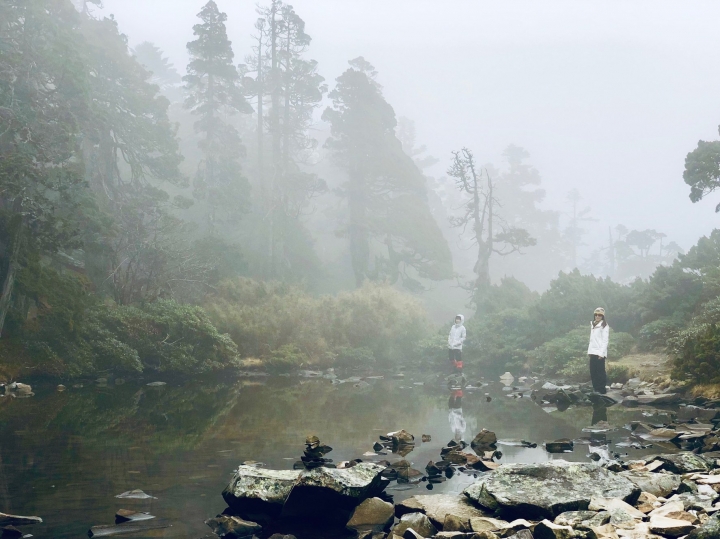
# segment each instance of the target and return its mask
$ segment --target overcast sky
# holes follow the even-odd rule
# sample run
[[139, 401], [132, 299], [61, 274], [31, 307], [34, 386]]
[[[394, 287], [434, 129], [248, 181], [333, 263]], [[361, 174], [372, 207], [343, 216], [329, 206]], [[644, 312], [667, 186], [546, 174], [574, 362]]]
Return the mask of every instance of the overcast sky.
[[[632, 229], [656, 228], [687, 248], [720, 223], [713, 207], [720, 201], [720, 194], [701, 204], [691, 204], [682, 177], [685, 156], [701, 140], [716, 140], [720, 121], [720, 1], [603, 1], [357, 0], [297, 0], [292, 3], [313, 39], [309, 52], [331, 87], [350, 59], [362, 55], [376, 67], [386, 97], [398, 114], [415, 120], [419, 139], [441, 161], [434, 172], [440, 176], [449, 164], [451, 150], [467, 145], [481, 161], [500, 163], [500, 153], [510, 142], [527, 148], [548, 192], [547, 207], [562, 209], [568, 190], [577, 188], [599, 221], [592, 225], [599, 243], [607, 238], [607, 226], [621, 223]], [[147, 39], [162, 48], [183, 75], [187, 59], [185, 44], [193, 39], [192, 27], [205, 0], [104, 0], [105, 8], [97, 14], [114, 14], [132, 46]], [[215, 0], [228, 15], [228, 31], [239, 64], [248, 53], [256, 14], [254, 0]]]

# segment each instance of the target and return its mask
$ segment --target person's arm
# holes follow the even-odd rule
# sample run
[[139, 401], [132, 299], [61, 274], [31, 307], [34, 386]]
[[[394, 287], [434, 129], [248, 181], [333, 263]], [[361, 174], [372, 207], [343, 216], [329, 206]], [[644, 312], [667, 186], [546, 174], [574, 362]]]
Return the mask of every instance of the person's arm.
[[448, 347], [451, 348], [452, 348], [453, 344], [451, 339], [452, 339], [453, 328], [451, 327], [448, 337]]
[[466, 329], [463, 325], [462, 328], [460, 336], [460, 344], [462, 345], [464, 342], [466, 338]]
[[609, 326], [606, 325], [602, 330], [602, 342], [603, 358], [607, 358], [608, 353], [609, 335]]

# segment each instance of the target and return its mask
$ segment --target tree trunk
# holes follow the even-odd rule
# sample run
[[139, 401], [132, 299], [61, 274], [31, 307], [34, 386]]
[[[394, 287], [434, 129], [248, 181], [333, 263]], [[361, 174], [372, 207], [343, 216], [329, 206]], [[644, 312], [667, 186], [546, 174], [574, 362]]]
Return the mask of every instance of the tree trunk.
[[6, 317], [10, 307], [14, 285], [15, 277], [18, 267], [18, 260], [21, 242], [22, 224], [22, 218], [19, 214], [12, 219], [11, 233], [13, 236], [11, 248], [2, 289], [2, 295], [0, 295], [0, 336], [1, 338]]

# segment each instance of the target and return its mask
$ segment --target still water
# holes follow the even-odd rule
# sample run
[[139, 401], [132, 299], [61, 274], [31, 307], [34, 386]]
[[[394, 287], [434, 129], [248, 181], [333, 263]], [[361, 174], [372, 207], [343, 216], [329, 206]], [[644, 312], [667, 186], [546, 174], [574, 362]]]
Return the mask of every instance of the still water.
[[[380, 435], [403, 428], [417, 436], [417, 447], [405, 457], [420, 471], [431, 460], [439, 460], [441, 447], [454, 438], [470, 441], [482, 427], [494, 431], [501, 440], [520, 439], [538, 443], [538, 448], [498, 445], [504, 455], [500, 462], [539, 462], [557, 458], [588, 462], [588, 445], [577, 443], [573, 452], [555, 456], [545, 452], [541, 443], [561, 438], [586, 439], [591, 434], [582, 430], [593, 423], [593, 407], [571, 407], [564, 412], [542, 408], [529, 398], [511, 398], [499, 382], [458, 393], [419, 378], [399, 380], [378, 379], [358, 384], [335, 384], [323, 379], [253, 377], [219, 381], [171, 382], [161, 387], [147, 387], [148, 380], [105, 386], [90, 384], [60, 392], [53, 386], [34, 385], [35, 396], [27, 398], [0, 397], [0, 512], [42, 516], [44, 524], [22, 528], [36, 537], [84, 538], [92, 525], [113, 524], [115, 512], [121, 508], [144, 511], [173, 521], [173, 527], [132, 537], [200, 538], [210, 530], [202, 522], [225, 509], [221, 493], [236, 466], [247, 460], [261, 461], [271, 468], [290, 469], [301, 454], [306, 435], [314, 434], [335, 450], [326, 456], [337, 462], [354, 458], [400, 460], [400, 455], [363, 457]], [[613, 445], [627, 440], [629, 431], [623, 427], [633, 420], [660, 423], [668, 418], [662, 410], [625, 409], [618, 405], [607, 409], [607, 421], [614, 429], [604, 434], [614, 450], [625, 455], [629, 448]], [[459, 493], [475, 479], [459, 473], [447, 482], [434, 486], [433, 493]], [[388, 490], [397, 501], [415, 494], [428, 494], [427, 483], [400, 486], [393, 482]], [[138, 488], [158, 498], [146, 500], [115, 499], [116, 494]], [[630, 458], [646, 453], [667, 451], [657, 445], [650, 450], [630, 450]], [[431, 442], [420, 443], [420, 434], [431, 435]]]

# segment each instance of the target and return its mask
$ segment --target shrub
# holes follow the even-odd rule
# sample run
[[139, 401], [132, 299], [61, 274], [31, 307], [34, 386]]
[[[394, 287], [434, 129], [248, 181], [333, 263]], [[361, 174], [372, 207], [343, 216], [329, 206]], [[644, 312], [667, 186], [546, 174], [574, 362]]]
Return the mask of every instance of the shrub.
[[292, 343], [306, 355], [309, 365], [326, 363], [328, 357], [340, 357], [339, 350], [364, 349], [371, 352], [353, 356], [357, 360], [374, 360], [381, 364], [396, 363], [407, 359], [414, 352], [417, 343], [430, 333], [424, 306], [412, 296], [386, 285], [368, 283], [359, 289], [332, 296], [314, 297], [297, 286], [277, 283], [263, 283], [244, 278], [238, 278], [221, 284], [217, 293], [207, 298], [205, 308], [213, 321], [221, 331], [229, 333], [243, 356], [270, 358], [275, 350]]
[[667, 346], [668, 339], [672, 337], [681, 329], [682, 325], [680, 321], [673, 318], [660, 318], [641, 327], [638, 333], [638, 344], [641, 350], [648, 351], [664, 350]]
[[366, 347], [355, 348], [341, 347], [332, 355], [333, 360], [336, 365], [340, 367], [350, 368], [362, 366], [372, 366], [376, 361], [372, 350]]
[[[581, 382], [590, 380], [590, 374], [587, 356], [572, 359], [569, 363], [564, 366], [558, 373], [562, 376], [572, 381]], [[608, 384], [619, 382], [624, 383], [632, 377], [633, 373], [627, 366], [619, 365], [607, 362], [606, 367], [607, 378]]]
[[674, 357], [674, 363], [673, 376], [680, 378], [690, 377], [691, 379], [705, 383], [720, 383], [720, 327], [717, 323], [720, 318], [720, 297], [707, 303], [700, 314], [694, 318], [686, 328], [668, 341], [668, 349]]
[[[564, 372], [564, 368], [573, 368], [567, 367], [577, 360], [587, 360], [587, 350], [590, 331], [588, 327], [579, 327], [558, 338], [553, 339], [543, 344], [530, 352], [534, 367], [550, 373]], [[631, 352], [634, 345], [634, 339], [629, 333], [615, 332], [611, 329], [607, 356], [611, 359], [619, 359]]]
[[308, 356], [293, 344], [287, 344], [272, 352], [266, 363], [269, 370], [276, 372], [287, 372], [304, 365], [308, 361]]

